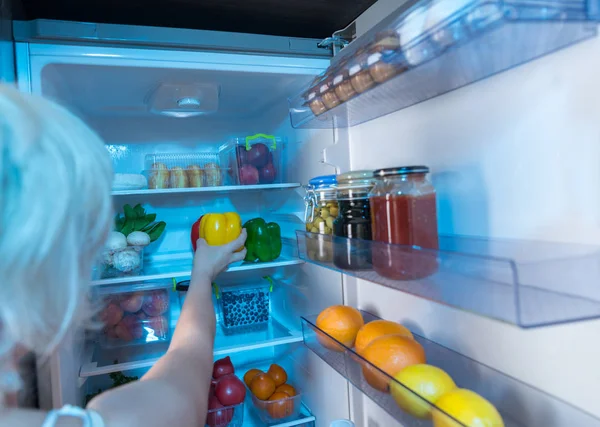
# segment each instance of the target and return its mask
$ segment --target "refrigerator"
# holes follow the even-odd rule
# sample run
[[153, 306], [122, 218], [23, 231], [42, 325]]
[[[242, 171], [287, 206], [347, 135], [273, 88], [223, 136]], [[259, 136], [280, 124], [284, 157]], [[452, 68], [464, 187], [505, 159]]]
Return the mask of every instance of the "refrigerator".
[[[372, 389], [361, 374], [364, 363], [351, 348], [322, 346], [314, 319], [326, 307], [343, 304], [362, 310], [366, 319], [382, 318], [402, 323], [416, 335], [426, 350], [428, 362], [446, 369], [458, 385], [478, 392], [496, 406], [508, 427], [600, 427], [599, 321], [600, 313], [600, 165], [599, 94], [600, 44], [597, 34], [598, 3], [593, 1], [425, 1], [406, 3], [380, 0], [332, 39], [333, 50], [316, 47], [321, 40], [204, 31], [41, 20], [14, 23], [16, 78], [19, 89], [49, 97], [77, 114], [104, 138], [116, 172], [139, 174], [148, 168], [147, 156], [216, 152], [234, 138], [258, 134], [276, 135], [279, 146], [281, 182], [263, 185], [222, 185], [204, 188], [115, 190], [113, 196], [115, 211], [138, 204], [167, 224], [164, 234], [144, 252], [144, 265], [139, 275], [95, 279], [92, 290], [115, 289], [125, 293], [158, 281], [167, 288], [190, 277], [192, 254], [189, 228], [202, 214], [237, 211], [244, 222], [258, 216], [281, 225], [284, 246], [280, 257], [271, 262], [235, 264], [217, 279], [221, 293], [234, 283], [269, 281], [271, 320], [266, 330], [230, 335], [218, 324], [214, 359], [230, 356], [240, 376], [249, 368], [267, 369], [270, 363], [282, 364], [301, 395], [298, 415], [275, 425], [328, 426], [333, 420], [350, 419], [359, 427], [434, 426], [430, 418], [416, 418], [398, 407], [391, 395]], [[345, 270], [310, 256], [307, 246], [313, 235], [305, 229], [305, 185], [316, 176], [407, 165], [428, 165], [436, 191], [440, 250], [404, 247], [409, 262], [425, 255], [436, 259], [438, 269], [433, 275], [416, 280], [389, 280], [370, 270]], [[169, 341], [111, 347], [81, 331], [73, 331], [53, 356], [37, 362], [40, 405], [46, 409], [67, 404], [85, 404], [86, 395], [111, 387], [110, 374], [141, 376], [166, 350]], [[342, 103], [315, 114], [308, 96], [316, 80], [370, 46], [383, 30], [397, 29], [404, 63], [402, 71]], [[169, 327], [176, 325], [182, 294], [169, 290]], [[243, 426], [265, 425], [247, 399]], [[359, 251], [357, 242], [324, 236], [329, 245]]]

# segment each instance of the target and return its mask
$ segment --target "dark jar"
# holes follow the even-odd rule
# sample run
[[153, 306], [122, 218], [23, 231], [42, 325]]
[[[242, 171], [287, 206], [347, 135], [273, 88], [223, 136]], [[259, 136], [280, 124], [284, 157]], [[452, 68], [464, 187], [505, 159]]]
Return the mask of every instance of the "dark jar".
[[373, 269], [382, 276], [398, 280], [412, 280], [426, 277], [437, 271], [437, 252], [439, 245], [437, 222], [436, 194], [435, 189], [428, 178], [429, 168], [422, 166], [409, 166], [377, 170], [373, 173], [377, 180], [370, 194], [373, 240], [384, 244], [373, 243]]
[[338, 268], [350, 270], [367, 270], [372, 268], [370, 244], [371, 237], [371, 210], [368, 196], [374, 182], [372, 171], [353, 171], [337, 176], [336, 196], [338, 203], [339, 213], [333, 224], [334, 244], [334, 263]]

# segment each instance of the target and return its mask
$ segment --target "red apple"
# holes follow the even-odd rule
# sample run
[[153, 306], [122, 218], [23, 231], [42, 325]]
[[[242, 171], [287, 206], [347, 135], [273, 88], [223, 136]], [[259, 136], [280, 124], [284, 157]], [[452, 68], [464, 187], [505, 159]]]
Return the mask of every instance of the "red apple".
[[269, 148], [265, 144], [259, 143], [255, 143], [257, 144], [252, 145], [251, 149], [247, 153], [247, 159], [248, 163], [258, 168], [260, 168], [266, 165], [269, 159]]
[[263, 168], [259, 169], [259, 179], [261, 184], [270, 184], [274, 182], [276, 177], [277, 172], [273, 164], [271, 163], [266, 164]]
[[99, 318], [103, 322], [105, 326], [110, 327], [114, 326], [120, 322], [124, 314], [122, 309], [116, 304], [111, 302], [100, 312]]
[[245, 185], [253, 185], [258, 184], [259, 180], [259, 173], [256, 167], [249, 165], [243, 165], [239, 170], [239, 174], [240, 184]]
[[213, 372], [212, 376], [215, 381], [222, 377], [228, 375], [234, 374], [234, 367], [229, 356], [225, 357], [227, 358], [220, 359], [214, 362], [213, 368]]
[[169, 304], [169, 300], [168, 293], [164, 290], [158, 290], [150, 292], [144, 297], [144, 301], [142, 305], [142, 310], [149, 316], [159, 316], [163, 314], [168, 310]]
[[226, 406], [238, 405], [244, 401], [246, 393], [246, 388], [243, 382], [234, 375], [226, 375], [228, 376], [220, 377], [215, 389], [215, 395], [222, 404]]
[[135, 339], [139, 339], [143, 337], [144, 332], [139, 319], [133, 315], [127, 315], [115, 326], [115, 332], [118, 338], [124, 341], [129, 342]]
[[154, 331], [154, 335], [159, 338], [166, 338], [169, 330], [169, 326], [167, 318], [164, 316], [157, 316], [153, 317], [149, 317], [147, 321], [143, 324]]
[[144, 297], [142, 293], [138, 292], [128, 294], [124, 295], [122, 300], [120, 302], [120, 306], [125, 312], [134, 313], [138, 312], [141, 309]]

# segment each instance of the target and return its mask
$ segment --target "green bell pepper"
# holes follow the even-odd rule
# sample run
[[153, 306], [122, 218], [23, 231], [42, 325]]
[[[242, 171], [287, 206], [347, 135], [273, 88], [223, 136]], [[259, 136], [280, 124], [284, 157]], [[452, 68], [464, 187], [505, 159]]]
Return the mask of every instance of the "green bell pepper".
[[244, 261], [254, 262], [258, 261], [263, 262], [273, 261], [280, 256], [282, 248], [281, 232], [280, 227], [277, 223], [272, 222], [268, 223], [262, 218], [256, 218], [246, 222], [243, 226], [247, 231], [247, 239], [245, 245], [247, 249], [247, 254]]

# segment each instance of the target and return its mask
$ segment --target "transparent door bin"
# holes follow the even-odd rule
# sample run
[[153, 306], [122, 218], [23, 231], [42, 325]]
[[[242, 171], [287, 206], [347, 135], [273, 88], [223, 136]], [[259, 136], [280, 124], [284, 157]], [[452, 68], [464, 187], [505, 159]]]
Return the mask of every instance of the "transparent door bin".
[[271, 317], [270, 290], [271, 284], [266, 279], [262, 283], [258, 283], [227, 286], [221, 286], [216, 288], [217, 297], [218, 313], [224, 333], [228, 335], [267, 329]]
[[[313, 82], [289, 100], [292, 126], [296, 128], [328, 128], [353, 126], [410, 106], [519, 65], [574, 43], [596, 35], [594, 7], [588, 8], [588, 0], [527, 2], [520, 0], [508, 2], [481, 0], [428, 0], [409, 3], [344, 49], [323, 75], [335, 72], [340, 84], [345, 76], [361, 76], [357, 63], [363, 57], [367, 57], [364, 76], [369, 68], [376, 78], [362, 92], [338, 98], [341, 102], [328, 108], [322, 103], [308, 97], [318, 95], [320, 81]], [[376, 51], [382, 39], [389, 44], [390, 34], [399, 39], [399, 47], [381, 52]]]
[[[474, 391], [488, 400], [499, 410], [506, 427], [554, 427], [573, 426], [600, 427], [600, 420], [570, 405], [504, 374], [415, 334], [414, 337], [424, 348], [428, 364], [439, 367], [451, 376], [459, 388], [464, 388]], [[380, 380], [404, 389], [410, 397], [410, 408], [416, 408], [420, 412], [437, 412], [439, 416], [448, 418], [446, 414], [379, 369], [350, 349], [316, 327], [316, 316], [302, 318], [305, 345], [322, 359], [405, 427], [433, 427], [432, 418], [417, 418], [408, 411], [400, 408], [392, 395], [373, 388], [365, 379], [363, 370], [370, 372]], [[366, 324], [379, 318], [364, 311], [362, 313]], [[468, 427], [457, 421], [452, 422], [448, 421], [448, 425]]]
[[[491, 239], [457, 236], [439, 236], [439, 250], [352, 239], [297, 231], [298, 252], [301, 259], [337, 271], [437, 302], [527, 328], [600, 318], [600, 247], [595, 246], [500, 239]], [[316, 261], [311, 252], [315, 238], [332, 246], [335, 251], [350, 251], [353, 256], [369, 256], [393, 259], [395, 268], [404, 264], [404, 280], [395, 280], [384, 277], [371, 270], [348, 270], [340, 268], [329, 262]]]
[[262, 423], [269, 425], [280, 424], [284, 423], [288, 421], [298, 419], [302, 410], [302, 395], [298, 389], [295, 396], [280, 400], [274, 401], [264, 401], [257, 398], [250, 392], [246, 394], [251, 396], [253, 408], [256, 414]]
[[228, 162], [232, 169], [231, 177], [234, 184], [249, 185], [283, 183], [283, 157], [284, 139], [272, 135], [260, 134], [255, 135], [238, 138], [234, 138], [227, 143], [222, 149], [227, 156]]
[[239, 403], [241, 404], [216, 409], [208, 410], [205, 427], [242, 427], [244, 419], [244, 403]]
[[95, 287], [94, 300], [103, 306], [97, 318], [105, 325], [100, 334], [100, 344], [105, 347], [118, 347], [126, 345], [155, 343], [168, 341], [170, 337], [171, 311], [169, 290], [171, 286], [167, 281], [157, 283], [147, 283], [131, 286], [117, 286]]
[[173, 189], [211, 187], [230, 185], [230, 169], [226, 162], [225, 153], [218, 152], [214, 153], [192, 153], [170, 154], [149, 154], [145, 156], [145, 174], [148, 179], [148, 189]]

